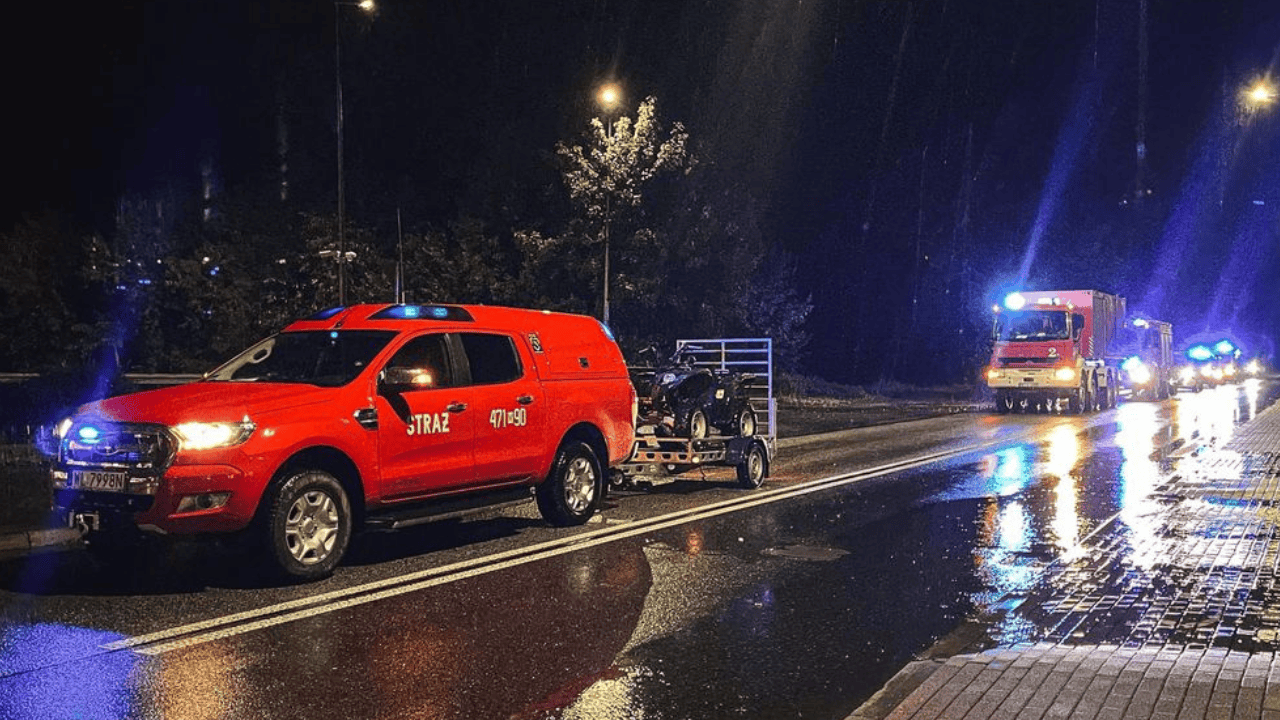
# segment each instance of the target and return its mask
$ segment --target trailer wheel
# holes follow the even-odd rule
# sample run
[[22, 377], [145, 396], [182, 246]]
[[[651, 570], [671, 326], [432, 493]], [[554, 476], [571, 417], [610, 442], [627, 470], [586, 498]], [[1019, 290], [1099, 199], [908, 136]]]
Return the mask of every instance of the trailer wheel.
[[738, 483], [743, 489], [757, 489], [763, 485], [767, 472], [767, 459], [761, 445], [757, 442], [751, 445], [741, 463], [736, 466], [736, 472]]

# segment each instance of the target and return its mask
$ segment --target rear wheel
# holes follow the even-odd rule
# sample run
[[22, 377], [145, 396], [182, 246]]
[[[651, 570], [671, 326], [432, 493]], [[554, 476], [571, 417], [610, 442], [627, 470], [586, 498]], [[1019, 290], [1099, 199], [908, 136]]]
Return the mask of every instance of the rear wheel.
[[352, 530], [352, 512], [345, 490], [334, 476], [321, 470], [304, 470], [290, 476], [274, 488], [266, 524], [268, 548], [278, 570], [288, 579], [307, 581], [319, 579], [331, 574], [343, 557], [350, 541]]
[[739, 412], [736, 418], [734, 429], [735, 434], [739, 436], [746, 437], [754, 436], [757, 431], [757, 420], [753, 409], [748, 406]]
[[603, 493], [601, 465], [593, 450], [587, 444], [580, 442], [570, 442], [558, 451], [550, 476], [538, 486], [536, 497], [539, 510], [545, 519], [555, 525], [568, 526], [584, 524], [595, 513]]

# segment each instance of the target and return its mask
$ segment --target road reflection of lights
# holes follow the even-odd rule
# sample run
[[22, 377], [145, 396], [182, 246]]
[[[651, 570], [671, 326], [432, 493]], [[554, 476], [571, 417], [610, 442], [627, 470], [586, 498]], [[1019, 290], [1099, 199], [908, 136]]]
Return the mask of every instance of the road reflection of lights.
[[1206, 445], [1215, 447], [1224, 445], [1233, 437], [1236, 421], [1240, 418], [1236, 387], [1232, 385], [1209, 389], [1193, 394], [1185, 394], [1180, 397], [1175, 410], [1175, 421], [1180, 439], [1189, 442], [1197, 438]]
[[1080, 458], [1080, 442], [1075, 426], [1063, 425], [1052, 430], [1047, 437], [1046, 457], [1043, 465], [1046, 472], [1057, 480], [1054, 489], [1054, 514], [1051, 524], [1058, 546], [1065, 550], [1070, 550], [1078, 544], [1080, 522], [1078, 508], [1078, 479], [1073, 472]]
[[219, 700], [246, 701], [249, 690], [240, 680], [237, 669], [247, 664], [247, 660], [236, 656], [228, 645], [208, 644], [178, 658], [166, 657], [158, 673], [161, 683], [159, 687], [160, 704], [165, 710], [163, 717], [178, 717], [199, 720], [222, 718], [232, 714], [230, 704]]
[[1243, 385], [1246, 401], [1248, 408], [1248, 417], [1253, 418], [1257, 416], [1259, 400], [1261, 393], [1262, 383], [1260, 379], [1252, 378], [1244, 381]]
[[1029, 549], [1030, 541], [1030, 531], [1025, 508], [1021, 502], [1015, 500], [1006, 504], [999, 512], [996, 531], [996, 544], [999, 549], [1006, 552], [1024, 552]]
[[643, 706], [641, 696], [635, 692], [641, 684], [650, 683], [657, 673], [650, 668], [643, 666], [633, 666], [620, 669], [596, 681], [578, 696], [559, 716], [564, 720], [626, 720], [647, 718], [656, 716]]
[[1022, 491], [1029, 481], [1027, 455], [1030, 447], [1026, 445], [1020, 445], [1002, 450], [996, 453], [997, 461], [994, 477], [995, 485], [995, 495], [1002, 497], [1016, 494]]
[[[1153, 459], [1153, 440], [1161, 429], [1156, 404], [1125, 404], [1117, 411], [1117, 426], [1116, 441], [1124, 461], [1119, 470], [1119, 518], [1128, 527], [1131, 538], [1130, 546], [1136, 548], [1152, 548], [1160, 545], [1154, 541], [1156, 531], [1156, 518], [1159, 507], [1154, 497], [1155, 489], [1162, 480], [1158, 462]], [[1134, 564], [1146, 571], [1158, 561], [1157, 553], [1134, 553], [1131, 557]]]
[[130, 717], [131, 676], [135, 671], [139, 657], [131, 653], [111, 653], [96, 656], [90, 663], [91, 671], [83, 673], [66, 672], [61, 668], [51, 668], [50, 664], [63, 660], [96, 655], [102, 645], [119, 640], [121, 636], [100, 631], [57, 624], [38, 624], [27, 626], [7, 626], [0, 647], [0, 672], [7, 676], [0, 698], [0, 717], [15, 720], [41, 720], [58, 717], [92, 719]]
[[686, 553], [690, 556], [697, 556], [702, 553], [704, 546], [704, 536], [701, 528], [690, 528], [686, 535]]

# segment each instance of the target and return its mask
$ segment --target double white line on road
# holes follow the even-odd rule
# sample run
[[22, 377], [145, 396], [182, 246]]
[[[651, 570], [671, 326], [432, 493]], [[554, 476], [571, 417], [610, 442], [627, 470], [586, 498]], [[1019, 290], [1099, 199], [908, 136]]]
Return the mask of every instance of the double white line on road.
[[1030, 433], [938, 452], [841, 475], [832, 476], [787, 487], [755, 492], [749, 495], [634, 522], [602, 528], [558, 539], [395, 577], [197, 622], [101, 645], [103, 651], [129, 650], [148, 655], [156, 655], [401, 595], [688, 523], [927, 465], [1027, 439]]

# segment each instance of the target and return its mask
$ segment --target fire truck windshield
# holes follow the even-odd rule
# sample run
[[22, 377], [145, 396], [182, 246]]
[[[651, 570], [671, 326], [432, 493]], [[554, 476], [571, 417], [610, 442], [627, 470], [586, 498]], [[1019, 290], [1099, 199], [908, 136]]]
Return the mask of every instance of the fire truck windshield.
[[211, 373], [206, 379], [215, 381], [302, 383], [332, 387], [344, 385], [354, 379], [397, 334], [392, 331], [326, 331], [283, 332], [265, 339], [246, 350]]
[[1048, 310], [1030, 310], [1002, 313], [997, 316], [995, 332], [997, 341], [1029, 341], [1060, 340], [1069, 339], [1067, 312]]

